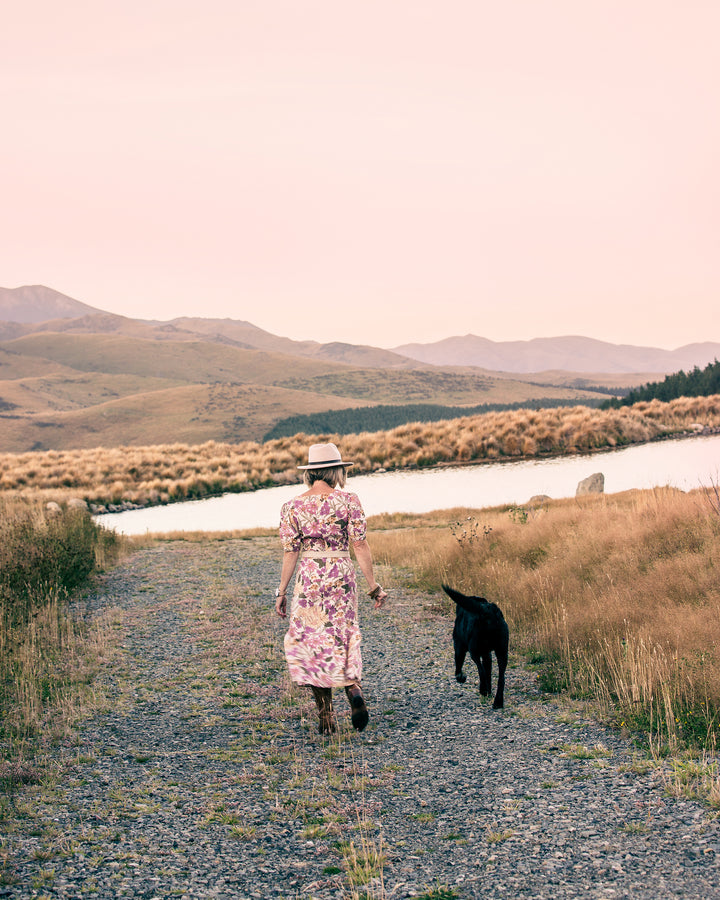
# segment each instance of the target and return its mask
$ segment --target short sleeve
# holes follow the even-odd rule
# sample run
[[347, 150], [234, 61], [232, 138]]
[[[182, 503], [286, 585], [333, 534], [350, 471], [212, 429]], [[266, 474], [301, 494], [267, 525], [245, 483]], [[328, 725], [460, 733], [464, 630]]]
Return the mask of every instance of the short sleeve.
[[363, 508], [357, 495], [350, 493], [348, 495], [348, 523], [347, 527], [349, 540], [354, 543], [366, 539], [367, 529], [366, 519]]
[[283, 549], [287, 552], [298, 552], [301, 548], [301, 537], [298, 523], [292, 503], [289, 501], [282, 506], [279, 530], [280, 538]]

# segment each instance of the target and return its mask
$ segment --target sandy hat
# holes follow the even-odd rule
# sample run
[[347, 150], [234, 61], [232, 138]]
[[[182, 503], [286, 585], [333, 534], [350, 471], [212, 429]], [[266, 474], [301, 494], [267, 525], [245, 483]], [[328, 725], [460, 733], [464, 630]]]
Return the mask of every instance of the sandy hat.
[[342, 460], [340, 452], [334, 443], [324, 443], [311, 445], [308, 452], [308, 464], [296, 467], [299, 469], [318, 469], [327, 467], [342, 466], [348, 467], [355, 464], [351, 462], [346, 462]]

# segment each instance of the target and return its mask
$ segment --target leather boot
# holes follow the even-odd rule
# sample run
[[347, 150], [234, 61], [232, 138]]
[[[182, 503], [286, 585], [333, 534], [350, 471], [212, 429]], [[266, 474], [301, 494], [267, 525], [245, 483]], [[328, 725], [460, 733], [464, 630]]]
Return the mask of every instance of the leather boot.
[[332, 690], [329, 688], [318, 687], [311, 684], [311, 688], [318, 709], [319, 717], [319, 725], [318, 730], [320, 734], [328, 734], [336, 731], [333, 713], [332, 698]]
[[357, 682], [351, 685], [346, 686], [345, 690], [351, 707], [351, 719], [353, 726], [356, 730], [361, 731], [366, 727], [369, 719], [369, 715], [362, 692], [361, 687]]

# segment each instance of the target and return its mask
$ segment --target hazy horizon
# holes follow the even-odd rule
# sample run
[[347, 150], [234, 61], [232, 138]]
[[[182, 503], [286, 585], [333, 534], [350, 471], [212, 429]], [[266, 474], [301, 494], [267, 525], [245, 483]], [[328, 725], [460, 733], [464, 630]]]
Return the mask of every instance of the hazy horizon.
[[294, 340], [338, 341], [388, 347], [473, 333], [497, 342], [574, 334], [614, 343], [670, 349], [720, 337], [716, 308], [720, 294], [719, 118], [718, 113], [720, 6], [694, 0], [682, 5], [646, 0], [572, 0], [434, 3], [424, 0], [351, 6], [326, 1], [130, 0], [121, 6], [40, 1], [9, 10], [0, 33], [0, 112], [4, 128], [0, 284], [43, 284], [91, 306], [132, 317], [165, 320], [185, 315], [240, 319]]

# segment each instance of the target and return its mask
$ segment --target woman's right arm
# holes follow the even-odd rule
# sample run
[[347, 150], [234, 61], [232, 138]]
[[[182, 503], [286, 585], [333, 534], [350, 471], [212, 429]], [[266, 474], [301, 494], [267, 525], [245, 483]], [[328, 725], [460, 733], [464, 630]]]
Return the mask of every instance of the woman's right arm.
[[287, 614], [287, 590], [297, 563], [299, 555], [299, 551], [284, 551], [279, 587], [275, 605], [277, 615], [284, 619]]

